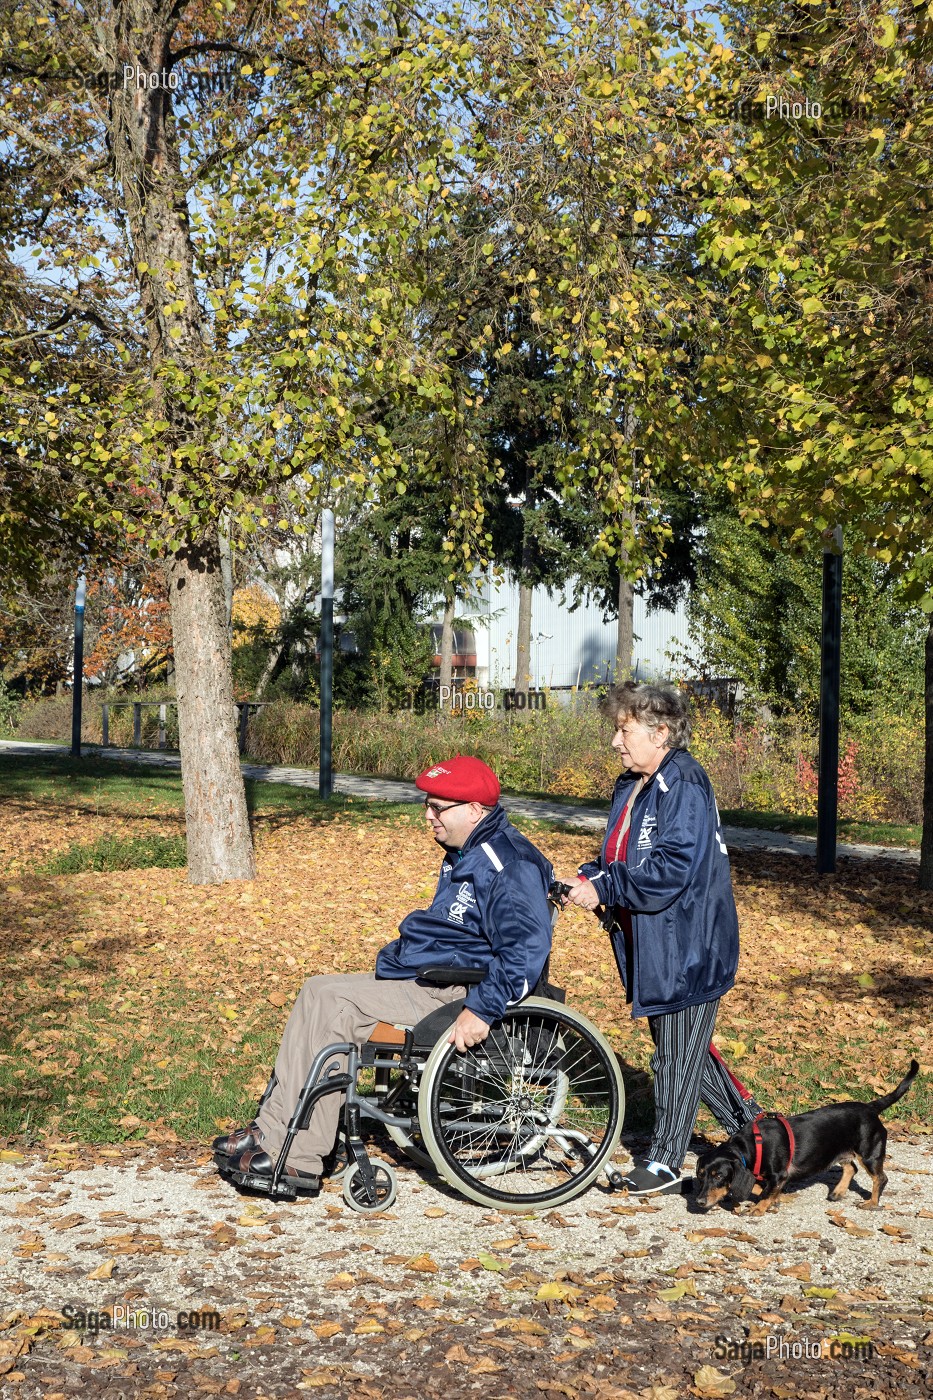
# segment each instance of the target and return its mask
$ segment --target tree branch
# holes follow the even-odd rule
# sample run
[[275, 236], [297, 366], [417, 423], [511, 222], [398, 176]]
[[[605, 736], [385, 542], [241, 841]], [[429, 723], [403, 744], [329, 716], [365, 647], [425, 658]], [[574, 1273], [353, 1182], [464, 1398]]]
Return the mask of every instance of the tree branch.
[[257, 57], [254, 51], [231, 42], [221, 41], [202, 41], [189, 44], [169, 55], [171, 66], [194, 54], [217, 52], [233, 53], [248, 58], [253, 58]]
[[63, 170], [70, 182], [85, 185], [90, 182], [90, 176], [107, 167], [108, 161], [104, 159], [90, 164], [83, 163], [77, 164], [69, 159], [54, 145], [37, 136], [5, 111], [0, 108], [0, 125], [28, 146], [51, 159]]

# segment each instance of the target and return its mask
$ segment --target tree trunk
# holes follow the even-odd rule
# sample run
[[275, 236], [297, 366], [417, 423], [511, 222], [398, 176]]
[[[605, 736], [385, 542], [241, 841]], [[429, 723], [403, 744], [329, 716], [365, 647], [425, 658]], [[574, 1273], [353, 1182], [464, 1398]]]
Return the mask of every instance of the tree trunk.
[[229, 532], [226, 522], [222, 520], [218, 532], [221, 573], [223, 586], [225, 619], [227, 628], [232, 640], [232, 613], [234, 586], [232, 553]]
[[258, 701], [262, 699], [267, 687], [276, 677], [281, 669], [280, 665], [286, 645], [284, 639], [278, 641], [273, 644], [261, 677], [254, 690], [254, 698]]
[[439, 682], [440, 687], [439, 698], [439, 703], [443, 706], [444, 701], [440, 697], [444, 694], [446, 686], [446, 696], [450, 696], [452, 682], [455, 602], [455, 597], [452, 593], [446, 598], [441, 635]]
[[919, 882], [921, 889], [933, 891], [933, 617], [927, 631], [925, 650], [925, 745], [923, 819]]
[[523, 513], [523, 530], [521, 563], [519, 575], [519, 600], [516, 641], [517, 645], [514, 689], [517, 694], [527, 694], [531, 685], [531, 662], [532, 586], [529, 581], [532, 566], [533, 542], [528, 520], [535, 507], [535, 499], [531, 489], [531, 468], [529, 464], [526, 469], [525, 503]]
[[187, 837], [189, 878], [193, 883], [212, 884], [234, 879], [251, 880], [256, 874], [239, 756], [231, 673], [231, 652], [217, 542], [176, 553], [167, 568], [173, 628], [179, 732]]
[[519, 587], [519, 601], [517, 625], [517, 654], [514, 686], [516, 693], [527, 694], [531, 686], [530, 659], [532, 612], [532, 586], [520, 580]]
[[[187, 194], [168, 84], [131, 83], [116, 87], [108, 99], [108, 135], [114, 175], [120, 186], [138, 274], [141, 308], [145, 317], [150, 351], [148, 366], [154, 413], [165, 420], [159, 508], [169, 537], [184, 538], [188, 512], [178, 512], [173, 498], [187, 496], [183, 449], [204, 446], [204, 433], [183, 385], [197, 385], [212, 332], [203, 315], [196, 286]], [[253, 878], [255, 871], [243, 782], [239, 762], [233, 696], [231, 649], [217, 534], [201, 528], [166, 563], [171, 605], [190, 880], [198, 884]], [[165, 0], [127, 0], [103, 6], [96, 32], [101, 71], [159, 73], [171, 64], [171, 43], [186, 5]], [[170, 377], [161, 373], [167, 361], [174, 367]]]
[[[634, 585], [620, 572], [618, 592], [618, 611], [617, 634], [614, 679], [617, 684], [632, 677], [633, 668], [634, 632]], [[623, 569], [627, 561], [622, 560]]]

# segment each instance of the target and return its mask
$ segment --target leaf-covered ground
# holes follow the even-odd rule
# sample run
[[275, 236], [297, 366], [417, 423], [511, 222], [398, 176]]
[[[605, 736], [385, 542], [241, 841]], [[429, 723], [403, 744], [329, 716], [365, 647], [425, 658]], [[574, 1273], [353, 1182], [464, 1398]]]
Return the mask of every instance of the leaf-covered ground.
[[[430, 901], [438, 864], [438, 850], [415, 815], [358, 804], [332, 814], [275, 807], [255, 815], [259, 876], [252, 886], [191, 887], [182, 871], [155, 869], [53, 876], [31, 874], [53, 854], [111, 832], [133, 837], [182, 831], [178, 807], [141, 789], [137, 805], [122, 799], [100, 812], [68, 795], [7, 800], [0, 809], [0, 926], [6, 994], [0, 1014], [0, 1084], [5, 1092], [0, 1131], [22, 1135], [75, 1133], [98, 1142], [142, 1131], [132, 1121], [164, 1123], [191, 1140], [208, 1138], [217, 1120], [239, 1119], [263, 1085], [287, 1008], [306, 975], [366, 969], [407, 910]], [[817, 878], [804, 859], [736, 852], [732, 861], [744, 943], [738, 984], [723, 1004], [717, 1034], [720, 1048], [763, 1103], [788, 1109], [890, 1087], [916, 1055], [924, 1072], [890, 1118], [918, 1128], [931, 1119], [931, 898], [917, 889], [915, 872], [885, 861], [843, 862], [838, 876]], [[644, 1024], [630, 1021], [606, 938], [592, 917], [571, 912], [558, 925], [551, 975], [608, 1035], [628, 1067], [629, 1125], [650, 1124], [649, 1043]], [[593, 851], [593, 838], [523, 823], [563, 874]]]
[[[405, 1168], [398, 1203], [383, 1221], [349, 1215], [335, 1193], [293, 1208], [238, 1198], [211, 1174], [204, 1145], [220, 1124], [242, 1119], [264, 1082], [289, 1003], [309, 972], [367, 968], [405, 911], [431, 898], [439, 854], [416, 814], [350, 802], [330, 812], [293, 796], [253, 803], [260, 875], [254, 884], [194, 889], [179, 869], [41, 876], [36, 868], [77, 843], [182, 832], [176, 788], [148, 789], [143, 774], [134, 788], [105, 785], [93, 799], [66, 783], [9, 793], [0, 810], [0, 906], [4, 983], [0, 1064], [6, 1146], [0, 1155], [0, 1391], [30, 1397], [322, 1396], [322, 1400], [474, 1395], [522, 1400], [657, 1400], [735, 1395], [836, 1400], [928, 1394], [933, 1320], [930, 1182], [930, 898], [916, 890], [914, 871], [882, 862], [844, 863], [839, 876], [817, 880], [808, 861], [738, 854], [732, 861], [744, 939], [739, 984], [723, 1005], [718, 1041], [760, 1099], [785, 1110], [891, 1086], [915, 1054], [925, 1071], [889, 1119], [891, 1184], [880, 1216], [826, 1204], [826, 1180], [804, 1187], [774, 1216], [752, 1223], [723, 1211], [699, 1217], [688, 1196], [635, 1207], [597, 1189], [545, 1218], [497, 1218]], [[604, 935], [583, 914], [560, 918], [552, 974], [609, 1035], [627, 1066], [627, 1148], [650, 1123], [647, 1032], [628, 1018]], [[155, 1306], [216, 1308], [223, 1320], [219, 1333], [165, 1328], [81, 1331], [64, 1326], [64, 1304], [94, 1309]], [[593, 838], [523, 823], [564, 874], [593, 849]], [[831, 1359], [814, 1347], [870, 1339], [872, 1354]], [[798, 1355], [765, 1357], [767, 1338], [798, 1349]]]

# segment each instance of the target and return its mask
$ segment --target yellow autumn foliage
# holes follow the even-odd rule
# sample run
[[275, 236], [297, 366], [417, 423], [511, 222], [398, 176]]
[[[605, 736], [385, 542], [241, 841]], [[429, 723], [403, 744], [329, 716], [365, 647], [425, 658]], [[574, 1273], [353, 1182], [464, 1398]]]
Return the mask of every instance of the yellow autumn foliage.
[[281, 618], [280, 608], [274, 599], [260, 586], [254, 584], [234, 591], [232, 614], [233, 620], [233, 645], [234, 649], [271, 636], [278, 628]]

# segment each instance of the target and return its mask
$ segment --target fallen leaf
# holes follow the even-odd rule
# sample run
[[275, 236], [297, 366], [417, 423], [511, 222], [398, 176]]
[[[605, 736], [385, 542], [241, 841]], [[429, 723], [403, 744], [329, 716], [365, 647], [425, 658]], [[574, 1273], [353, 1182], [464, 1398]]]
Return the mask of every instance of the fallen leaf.
[[109, 1280], [113, 1273], [116, 1263], [116, 1258], [111, 1258], [98, 1266], [98, 1267], [86, 1276], [90, 1280]]
[[338, 1324], [334, 1322], [323, 1322], [312, 1327], [312, 1329], [320, 1340], [325, 1340], [342, 1332], [342, 1327]]
[[343, 1378], [340, 1372], [330, 1368], [318, 1368], [313, 1371], [302, 1371], [303, 1378], [298, 1384], [298, 1389], [322, 1388], [326, 1386], [338, 1386], [342, 1384]]
[[558, 1281], [551, 1281], [540, 1285], [535, 1298], [540, 1301], [560, 1301], [575, 1300], [581, 1296], [582, 1290], [566, 1283]]
[[370, 1317], [364, 1319], [359, 1325], [354, 1328], [354, 1335], [372, 1335], [385, 1333], [385, 1328], [376, 1318]]
[[504, 1329], [513, 1332], [535, 1336], [548, 1336], [548, 1329], [541, 1324], [529, 1318], [520, 1317], [507, 1319], [501, 1324]]
[[810, 1282], [811, 1276], [811, 1266], [808, 1262], [784, 1267], [777, 1269], [780, 1274], [794, 1277], [806, 1282]]
[[438, 1273], [439, 1267], [435, 1260], [428, 1254], [423, 1254], [407, 1259], [405, 1267], [412, 1272], [431, 1273]]
[[735, 1382], [726, 1374], [709, 1365], [703, 1365], [694, 1375], [694, 1385], [701, 1396], [714, 1398], [732, 1394], [737, 1388]]

